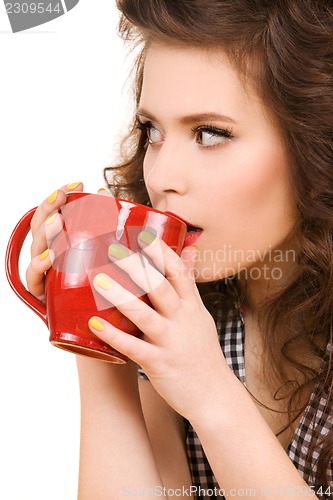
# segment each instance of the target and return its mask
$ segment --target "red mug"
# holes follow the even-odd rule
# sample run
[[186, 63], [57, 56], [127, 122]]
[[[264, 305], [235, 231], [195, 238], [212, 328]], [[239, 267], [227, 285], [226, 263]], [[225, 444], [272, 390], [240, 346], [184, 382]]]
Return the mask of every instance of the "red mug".
[[108, 249], [111, 243], [121, 243], [133, 252], [141, 252], [137, 240], [139, 233], [144, 230], [152, 231], [179, 255], [184, 245], [187, 227], [182, 220], [149, 207], [134, 202], [96, 194], [74, 192], [67, 195], [67, 203], [58, 210], [63, 219], [63, 230], [56, 235], [48, 246], [54, 253], [53, 265], [46, 274], [45, 283], [45, 303], [38, 300], [28, 291], [21, 281], [19, 271], [19, 257], [25, 239], [30, 229], [30, 223], [36, 207], [25, 214], [14, 229], [8, 244], [6, 255], [6, 272], [8, 281], [19, 298], [45, 322], [50, 332], [49, 342], [61, 349], [115, 363], [125, 363], [127, 358], [94, 335], [88, 327], [88, 320], [96, 314], [127, 333], [137, 336], [141, 334], [140, 330], [129, 320], [94, 290], [92, 282], [96, 274], [103, 272], [109, 275], [146, 303], [150, 304], [148, 297], [118, 266], [108, 259]]

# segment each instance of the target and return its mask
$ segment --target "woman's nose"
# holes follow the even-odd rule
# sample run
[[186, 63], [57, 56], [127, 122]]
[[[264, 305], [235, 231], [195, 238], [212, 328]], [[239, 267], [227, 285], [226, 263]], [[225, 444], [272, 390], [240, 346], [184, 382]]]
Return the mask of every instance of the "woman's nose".
[[144, 171], [145, 183], [148, 189], [159, 195], [168, 192], [174, 192], [180, 194], [184, 194], [188, 188], [187, 167], [189, 161], [184, 150], [177, 144], [173, 145], [165, 143], [156, 150], [148, 150], [144, 162]]

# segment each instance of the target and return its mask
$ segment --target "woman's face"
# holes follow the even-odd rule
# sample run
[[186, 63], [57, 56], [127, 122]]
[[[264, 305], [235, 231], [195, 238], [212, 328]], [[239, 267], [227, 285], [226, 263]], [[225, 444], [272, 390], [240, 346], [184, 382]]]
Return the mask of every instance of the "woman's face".
[[[245, 88], [235, 70], [221, 53], [210, 54], [203, 50], [173, 47], [153, 44], [148, 51], [145, 63], [142, 92], [138, 112], [138, 119], [148, 131], [149, 143], [144, 162], [144, 179], [153, 207], [159, 210], [173, 213], [192, 225], [201, 228], [202, 232], [195, 242], [200, 251], [196, 271], [197, 281], [210, 281], [233, 275], [245, 269], [260, 268], [262, 273], [264, 263], [276, 267], [283, 257], [280, 249], [286, 249], [287, 238], [295, 222], [296, 212], [295, 204], [290, 187], [285, 149], [280, 134], [268, 117], [258, 97], [249, 88]], [[196, 237], [189, 237], [187, 243], [192, 244]]]

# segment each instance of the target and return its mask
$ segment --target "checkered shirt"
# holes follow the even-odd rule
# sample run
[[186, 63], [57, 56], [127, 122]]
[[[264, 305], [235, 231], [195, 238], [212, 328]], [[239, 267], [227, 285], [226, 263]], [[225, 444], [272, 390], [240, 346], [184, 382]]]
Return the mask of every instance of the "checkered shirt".
[[[317, 412], [311, 404], [319, 387], [317, 387], [311, 396], [309, 402], [289, 444], [287, 452], [291, 460], [308, 485], [316, 487], [315, 492], [319, 491], [318, 481], [316, 477], [318, 453], [317, 447], [312, 452], [310, 461], [306, 462], [304, 458], [308, 453], [314, 432], [323, 438], [333, 426], [333, 404], [328, 405], [328, 395], [323, 392]], [[187, 431], [186, 446], [192, 477], [192, 483], [199, 493], [196, 498], [201, 499], [205, 498], [216, 499], [224, 498], [219, 491], [220, 489], [202, 447], [199, 439], [194, 429], [189, 422], [185, 420]], [[217, 320], [217, 331], [221, 348], [229, 366], [241, 382], [245, 385], [245, 371], [244, 342], [245, 336], [244, 319], [240, 308], [238, 316], [233, 318], [231, 314], [222, 332], [221, 322]], [[333, 498], [333, 456], [328, 471], [330, 491], [329, 496], [322, 494], [318, 497], [322, 500]], [[139, 377], [147, 378], [141, 368], [139, 366]], [[324, 493], [328, 489], [323, 487], [320, 491]], [[331, 350], [333, 345], [329, 344], [327, 349]]]

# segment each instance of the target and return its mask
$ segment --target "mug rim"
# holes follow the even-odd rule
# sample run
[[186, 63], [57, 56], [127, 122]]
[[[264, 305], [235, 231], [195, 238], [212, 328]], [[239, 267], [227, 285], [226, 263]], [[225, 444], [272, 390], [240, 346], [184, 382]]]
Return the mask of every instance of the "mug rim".
[[[140, 207], [144, 207], [147, 211], [153, 212], [164, 216], [171, 219], [171, 220], [175, 220], [187, 227], [187, 226], [186, 222], [179, 217], [173, 214], [166, 212], [161, 211], [150, 206], [131, 200], [127, 200], [123, 198], [117, 197], [110, 195], [110, 197], [109, 198], [105, 197], [103, 198], [127, 202], [128, 203], [132, 203], [135, 205]], [[67, 193], [67, 197], [74, 195], [78, 198], [82, 196], [88, 196], [86, 195], [95, 196], [93, 197], [98, 196], [98, 197], [103, 196], [96, 193], [91, 193], [83, 191], [72, 191]], [[66, 202], [63, 206], [67, 205], [67, 200]]]

